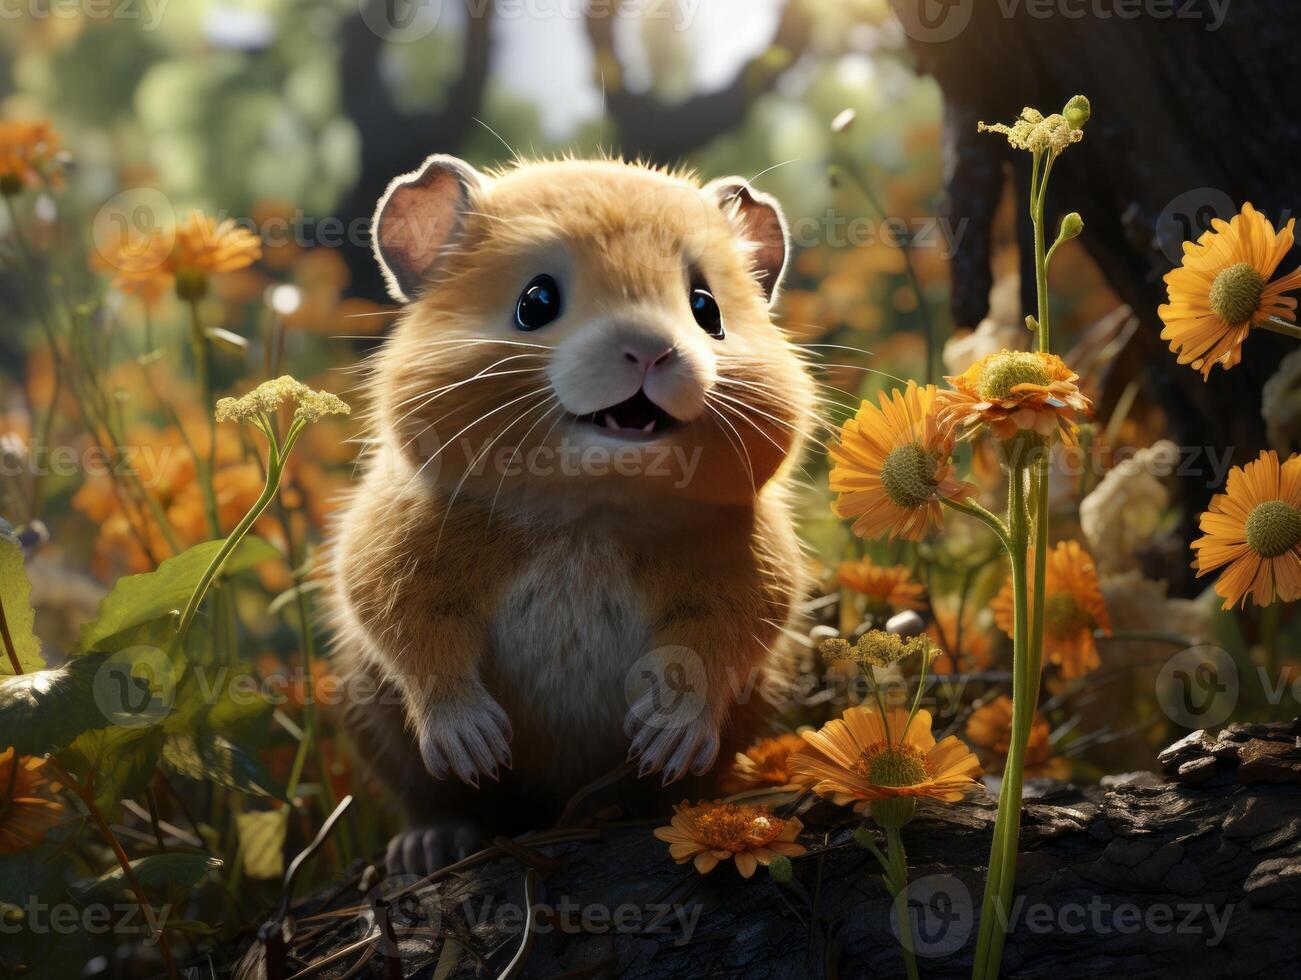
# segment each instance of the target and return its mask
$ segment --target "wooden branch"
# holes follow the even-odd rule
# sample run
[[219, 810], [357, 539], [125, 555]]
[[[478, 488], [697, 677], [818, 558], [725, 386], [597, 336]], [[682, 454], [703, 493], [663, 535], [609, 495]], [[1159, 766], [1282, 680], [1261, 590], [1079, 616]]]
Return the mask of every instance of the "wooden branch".
[[[611, 8], [611, 4], [593, 4], [584, 18], [598, 73], [597, 83], [604, 87], [606, 107], [618, 134], [615, 149], [627, 159], [641, 159], [660, 164], [676, 163], [721, 134], [742, 124], [757, 98], [770, 91], [809, 44], [812, 20], [802, 0], [786, 0], [771, 46], [742, 66], [728, 84], [716, 92], [693, 96], [679, 103], [665, 104], [652, 94], [629, 92], [623, 84], [623, 70], [614, 47], [614, 26], [623, 3], [619, 0]], [[784, 54], [776, 62], [769, 55], [774, 48]]]
[[[1301, 720], [1286, 724], [1230, 726], [1217, 737], [1197, 732], [1161, 753], [1166, 782], [1149, 772], [1110, 777], [1105, 788], [1084, 791], [1052, 781], [1032, 781], [1023, 824], [1014, 926], [1005, 951], [1004, 976], [1163, 976], [1290, 975], [1301, 958], [1301, 933], [1295, 927], [1301, 896]], [[616, 976], [644, 980], [710, 976], [778, 978], [899, 976], [903, 967], [890, 923], [890, 903], [873, 857], [852, 840], [846, 810], [822, 805], [804, 816], [809, 854], [795, 860], [795, 884], [779, 887], [761, 870], [747, 882], [726, 864], [702, 879], [688, 866], [675, 865], [650, 831], [659, 821], [596, 825], [597, 839], [528, 844], [560, 864], [537, 889], [531, 945], [523, 939], [525, 874], [537, 871], [497, 848], [422, 886], [396, 880], [389, 888], [402, 893], [388, 905], [401, 939], [404, 975], [430, 976], [438, 963], [457, 978], [496, 974], [527, 948], [518, 976]], [[978, 909], [993, 819], [993, 796], [954, 806], [924, 805], [905, 832], [921, 974], [929, 978], [968, 977], [974, 941], [971, 910]], [[290, 951], [305, 972], [328, 961], [326, 975], [340, 975], [378, 940], [362, 890], [385, 892], [371, 872], [358, 887], [299, 904]]]

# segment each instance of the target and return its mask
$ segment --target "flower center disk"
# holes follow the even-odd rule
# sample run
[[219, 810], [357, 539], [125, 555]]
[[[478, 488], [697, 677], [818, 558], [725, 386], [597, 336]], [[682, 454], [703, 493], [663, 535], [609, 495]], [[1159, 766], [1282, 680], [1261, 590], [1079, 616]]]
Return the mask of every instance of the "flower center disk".
[[1266, 279], [1250, 263], [1239, 263], [1219, 273], [1212, 285], [1210, 293], [1210, 305], [1213, 311], [1231, 325], [1236, 326], [1251, 321], [1257, 313], [1262, 296], [1267, 284]]
[[1045, 600], [1044, 611], [1046, 633], [1059, 639], [1091, 628], [1091, 617], [1079, 604], [1072, 595], [1064, 593], [1048, 595]]
[[1285, 554], [1301, 541], [1301, 511], [1280, 500], [1274, 500], [1257, 505], [1245, 521], [1245, 531], [1248, 545], [1262, 557], [1273, 558]]
[[927, 768], [919, 750], [910, 745], [888, 746], [881, 744], [865, 751], [859, 761], [860, 774], [864, 776], [874, 785], [884, 787], [906, 787], [920, 784], [928, 778]]
[[982, 369], [978, 389], [982, 398], [992, 401], [1010, 397], [1018, 385], [1027, 384], [1047, 386], [1052, 380], [1048, 370], [1041, 358], [1033, 352], [1004, 352], [990, 357]]
[[903, 509], [915, 509], [931, 499], [937, 485], [935, 479], [937, 464], [935, 457], [917, 442], [897, 447], [888, 454], [882, 468], [881, 481], [887, 496], [893, 504]]
[[700, 835], [701, 842], [712, 849], [739, 852], [766, 845], [779, 837], [785, 825], [785, 821], [770, 814], [766, 807], [723, 804], [698, 807], [691, 813], [691, 817]]

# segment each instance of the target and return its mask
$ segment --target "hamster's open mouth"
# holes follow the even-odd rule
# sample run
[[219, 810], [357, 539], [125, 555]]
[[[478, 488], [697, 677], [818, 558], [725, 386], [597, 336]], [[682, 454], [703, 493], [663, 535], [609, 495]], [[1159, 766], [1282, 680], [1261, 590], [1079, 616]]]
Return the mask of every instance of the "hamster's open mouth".
[[629, 439], [652, 439], [679, 424], [678, 420], [654, 403], [641, 389], [631, 398], [612, 406], [578, 417], [579, 421], [596, 426], [620, 438]]

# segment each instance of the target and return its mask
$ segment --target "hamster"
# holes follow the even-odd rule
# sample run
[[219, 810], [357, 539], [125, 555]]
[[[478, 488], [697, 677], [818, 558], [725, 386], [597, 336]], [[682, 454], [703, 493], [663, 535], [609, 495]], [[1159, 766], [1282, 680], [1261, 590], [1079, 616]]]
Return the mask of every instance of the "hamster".
[[778, 649], [808, 584], [790, 502], [791, 474], [816, 415], [814, 380], [769, 313], [788, 258], [786, 223], [779, 205], [737, 177], [703, 185], [687, 175], [609, 160], [530, 162], [488, 175], [455, 158], [438, 155], [391, 183], [373, 218], [374, 252], [402, 316], [369, 366], [370, 451], [332, 532], [329, 578], [336, 648], [347, 682], [346, 724], [356, 747], [402, 805], [410, 830], [390, 845], [389, 866], [424, 872], [461, 856], [483, 838], [553, 825], [574, 793], [631, 761], [620, 802], [636, 812], [701, 791], [765, 725], [764, 685], [787, 669]]

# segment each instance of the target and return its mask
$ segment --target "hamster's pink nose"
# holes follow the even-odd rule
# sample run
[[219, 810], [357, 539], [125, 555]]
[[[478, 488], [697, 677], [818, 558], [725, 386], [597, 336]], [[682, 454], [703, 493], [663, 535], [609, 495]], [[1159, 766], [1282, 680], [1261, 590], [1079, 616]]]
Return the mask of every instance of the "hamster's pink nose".
[[630, 346], [624, 348], [623, 355], [626, 360], [641, 367], [643, 372], [648, 372], [652, 369], [665, 363], [670, 360], [674, 352], [672, 347], [656, 349], [641, 348]]

